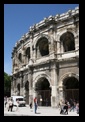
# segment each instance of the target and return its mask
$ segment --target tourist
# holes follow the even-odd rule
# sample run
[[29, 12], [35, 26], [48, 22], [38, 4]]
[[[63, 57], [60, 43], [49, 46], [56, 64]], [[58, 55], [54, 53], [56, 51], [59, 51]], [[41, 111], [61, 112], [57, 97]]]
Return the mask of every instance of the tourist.
[[8, 102], [8, 111], [11, 111], [12, 113], [13, 107], [13, 102], [11, 98], [10, 98]]
[[30, 104], [30, 109], [32, 109], [32, 101]]
[[34, 101], [34, 111], [36, 114], [38, 104], [37, 103], [37, 98], [35, 96]]

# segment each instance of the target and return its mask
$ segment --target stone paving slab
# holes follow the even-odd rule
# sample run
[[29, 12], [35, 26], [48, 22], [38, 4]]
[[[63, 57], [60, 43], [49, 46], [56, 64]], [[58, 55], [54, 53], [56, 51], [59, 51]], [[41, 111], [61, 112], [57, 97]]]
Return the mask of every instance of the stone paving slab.
[[58, 108], [46, 107], [40, 107], [42, 106], [38, 107], [36, 115], [34, 112], [34, 108], [30, 109], [29, 106], [25, 106], [27, 107], [19, 107], [19, 108], [16, 112], [16, 107], [14, 107], [12, 112], [8, 111], [7, 108], [4, 108], [4, 116], [8, 115], [12, 116], [12, 115], [16, 116], [14, 115], [21, 116], [78, 116], [80, 115], [75, 112], [77, 111], [72, 112], [74, 111], [68, 112], [68, 115], [64, 115], [60, 114], [60, 110]]

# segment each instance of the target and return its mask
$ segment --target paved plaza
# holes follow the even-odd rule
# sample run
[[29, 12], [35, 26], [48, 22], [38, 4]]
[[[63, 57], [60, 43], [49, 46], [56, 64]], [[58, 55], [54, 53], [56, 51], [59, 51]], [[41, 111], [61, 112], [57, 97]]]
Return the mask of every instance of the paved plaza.
[[79, 116], [79, 114], [77, 114], [76, 111], [72, 112], [74, 111], [68, 112], [68, 115], [64, 115], [60, 114], [60, 110], [58, 108], [46, 107], [40, 107], [42, 106], [38, 107], [36, 115], [34, 112], [34, 108], [30, 109], [31, 108], [27, 105], [26, 107], [19, 107], [19, 108], [16, 112], [16, 107], [14, 107], [12, 112], [8, 111], [10, 112], [8, 112], [7, 108], [4, 108], [4, 116]]

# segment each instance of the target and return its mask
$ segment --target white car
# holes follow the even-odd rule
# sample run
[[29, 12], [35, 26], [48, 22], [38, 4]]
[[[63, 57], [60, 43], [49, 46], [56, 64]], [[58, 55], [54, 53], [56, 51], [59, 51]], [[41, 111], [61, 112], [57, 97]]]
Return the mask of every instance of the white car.
[[11, 97], [13, 101], [13, 105], [16, 106], [17, 106], [17, 100], [20, 102], [18, 103], [20, 108], [20, 106], [26, 106], [26, 103], [23, 96], [11, 96]]

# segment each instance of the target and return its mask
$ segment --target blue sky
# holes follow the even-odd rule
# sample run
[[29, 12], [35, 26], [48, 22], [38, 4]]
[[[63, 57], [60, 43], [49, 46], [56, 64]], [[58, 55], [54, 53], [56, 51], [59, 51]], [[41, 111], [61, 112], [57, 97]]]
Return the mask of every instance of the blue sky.
[[29, 31], [29, 27], [32, 26], [37, 23], [43, 20], [45, 16], [46, 17], [49, 17], [51, 15], [55, 16], [57, 14], [61, 14], [66, 12], [70, 9], [76, 9], [74, 8], [80, 5], [78, 4], [4, 4], [4, 70], [7, 74], [11, 75], [12, 73], [12, 61], [11, 56], [13, 55], [11, 55], [13, 48], [15, 45], [15, 44], [21, 37], [22, 36]]

